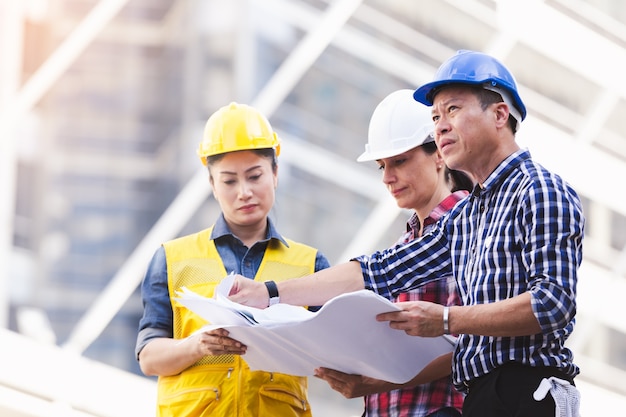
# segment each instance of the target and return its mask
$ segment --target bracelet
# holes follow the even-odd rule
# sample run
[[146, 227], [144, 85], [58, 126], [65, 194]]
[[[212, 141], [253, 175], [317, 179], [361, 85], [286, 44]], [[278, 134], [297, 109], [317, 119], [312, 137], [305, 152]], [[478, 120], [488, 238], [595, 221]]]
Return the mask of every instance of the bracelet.
[[448, 335], [450, 334], [449, 325], [449, 307], [447, 306], [445, 306], [443, 312], [443, 331], [444, 335]]
[[278, 304], [280, 301], [278, 290], [276, 283], [273, 281], [265, 281], [264, 283], [268, 291], [269, 299], [268, 307], [269, 306], [271, 306], [275, 304]]

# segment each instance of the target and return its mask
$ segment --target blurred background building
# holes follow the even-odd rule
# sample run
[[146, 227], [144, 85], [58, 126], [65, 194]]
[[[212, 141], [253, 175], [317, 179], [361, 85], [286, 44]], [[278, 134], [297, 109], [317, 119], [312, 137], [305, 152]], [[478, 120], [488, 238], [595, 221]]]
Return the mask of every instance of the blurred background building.
[[[135, 334], [142, 307], [137, 289], [151, 255], [162, 241], [211, 225], [219, 212], [195, 152], [207, 117], [230, 100], [252, 104], [265, 113], [283, 140], [278, 195], [273, 216], [284, 235], [320, 248], [333, 263], [392, 244], [408, 218], [384, 189], [375, 166], [354, 161], [364, 148], [369, 118], [378, 101], [395, 89], [416, 87], [430, 80], [439, 64], [459, 49], [475, 49], [498, 56], [514, 71], [529, 114], [517, 137], [536, 159], [568, 180], [581, 195], [588, 220], [584, 262], [580, 271], [578, 325], [569, 343], [583, 372], [576, 380], [582, 393], [582, 412], [588, 416], [600, 409], [626, 408], [626, 307], [626, 207], [622, 182], [626, 175], [626, 3], [619, 0], [109, 0], [0, 0], [0, 342], [0, 415], [8, 417], [153, 415], [155, 380], [142, 376], [134, 357]], [[360, 416], [361, 399], [347, 401], [313, 379], [312, 391], [315, 416]]]

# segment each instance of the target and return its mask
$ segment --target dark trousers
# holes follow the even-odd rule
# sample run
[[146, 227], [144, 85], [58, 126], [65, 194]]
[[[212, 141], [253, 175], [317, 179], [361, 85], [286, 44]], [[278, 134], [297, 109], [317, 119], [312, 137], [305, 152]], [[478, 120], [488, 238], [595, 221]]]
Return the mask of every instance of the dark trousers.
[[547, 395], [542, 401], [534, 401], [533, 394], [538, 387], [542, 379], [553, 376], [570, 381], [573, 385], [573, 379], [555, 368], [547, 367], [533, 367], [512, 363], [498, 367], [488, 374], [477, 379], [470, 384], [468, 393], [465, 399], [463, 409], [463, 417], [555, 417], [555, 404], [551, 395]]

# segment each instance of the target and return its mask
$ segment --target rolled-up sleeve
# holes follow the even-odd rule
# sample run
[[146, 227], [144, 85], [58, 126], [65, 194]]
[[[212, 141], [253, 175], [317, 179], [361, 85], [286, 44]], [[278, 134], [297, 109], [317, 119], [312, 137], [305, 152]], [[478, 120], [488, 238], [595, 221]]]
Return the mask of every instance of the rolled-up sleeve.
[[533, 311], [543, 331], [547, 333], [564, 328], [572, 321], [576, 313], [576, 299], [577, 271], [582, 261], [582, 246], [584, 231], [584, 218], [581, 204], [575, 192], [562, 182], [557, 182], [548, 187], [534, 187], [532, 192], [528, 193], [529, 203], [523, 205], [532, 209], [524, 213], [524, 225], [527, 235], [524, 251], [524, 261], [529, 272], [529, 289], [531, 294]]
[[173, 316], [170, 297], [169, 298], [167, 268], [164, 247], [160, 247], [152, 257], [141, 285], [141, 292], [144, 311], [142, 318], [140, 319], [138, 333], [135, 350], [136, 358], [150, 340], [160, 337], [173, 337]]

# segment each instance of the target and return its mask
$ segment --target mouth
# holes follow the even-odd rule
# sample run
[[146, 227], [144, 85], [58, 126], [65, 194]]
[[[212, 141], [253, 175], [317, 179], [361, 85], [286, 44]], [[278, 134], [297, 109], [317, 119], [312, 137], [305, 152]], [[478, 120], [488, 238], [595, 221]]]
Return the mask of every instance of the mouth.
[[238, 211], [248, 211], [252, 210], [257, 206], [253, 204], [249, 204], [244, 206], [239, 207]]
[[441, 140], [440, 141], [440, 146], [443, 147], [444, 147], [454, 142], [450, 139], [443, 139]]
[[391, 189], [390, 191], [392, 195], [392, 196], [396, 197], [402, 193], [405, 189], [405, 187], [401, 187], [403, 188]]
[[439, 142], [438, 146], [441, 152], [444, 152], [444, 149], [454, 143], [454, 141], [450, 139], [443, 139]]

